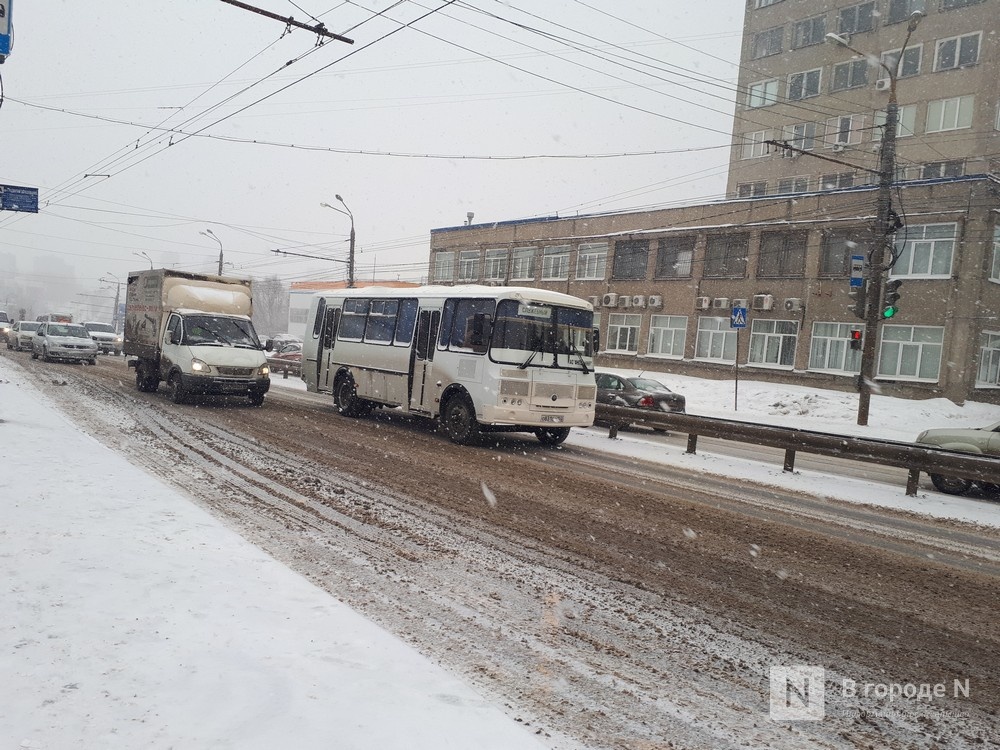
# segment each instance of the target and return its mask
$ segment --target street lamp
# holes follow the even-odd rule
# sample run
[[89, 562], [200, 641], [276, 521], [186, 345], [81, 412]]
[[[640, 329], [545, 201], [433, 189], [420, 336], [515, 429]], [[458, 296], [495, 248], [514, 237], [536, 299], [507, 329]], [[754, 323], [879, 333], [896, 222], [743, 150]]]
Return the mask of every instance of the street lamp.
[[[889, 80], [889, 96], [878, 164], [878, 185], [876, 201], [876, 213], [872, 228], [873, 242], [869, 257], [866, 291], [865, 326], [858, 383], [859, 397], [857, 424], [863, 426], [868, 424], [872, 386], [875, 373], [875, 363], [881, 313], [881, 303], [885, 273], [891, 267], [894, 247], [893, 235], [897, 227], [891, 216], [891, 187], [895, 178], [896, 138], [898, 123], [898, 107], [896, 89], [899, 67], [911, 36], [924, 16], [924, 12], [916, 11], [909, 18], [906, 35], [897, 57], [891, 67], [880, 59], [879, 64], [884, 70]], [[825, 35], [826, 41], [845, 48], [862, 57], [869, 57], [851, 46], [847, 36], [831, 33]]]
[[154, 266], [153, 265], [153, 261], [147, 253], [143, 251], [133, 251], [132, 255], [145, 258], [149, 262], [150, 266], [150, 270], [152, 270]]
[[220, 239], [213, 233], [211, 229], [207, 229], [203, 231], [200, 231], [199, 234], [210, 237], [218, 243], [220, 248], [218, 266], [218, 274], [219, 276], [223, 275], [223, 245]]
[[121, 285], [123, 282], [115, 275], [107, 271], [105, 275], [112, 278], [101, 277], [99, 281], [103, 283], [116, 284], [116, 294], [114, 300], [114, 304], [112, 320], [112, 325], [117, 333], [120, 331], [119, 322], [120, 324], [119, 310]]
[[351, 223], [349, 239], [348, 273], [347, 288], [354, 288], [355, 284], [355, 227], [353, 215], [346, 203], [339, 194], [335, 194], [335, 199], [344, 206], [344, 210], [330, 204], [324, 202], [320, 204], [323, 207], [329, 208], [350, 217]]

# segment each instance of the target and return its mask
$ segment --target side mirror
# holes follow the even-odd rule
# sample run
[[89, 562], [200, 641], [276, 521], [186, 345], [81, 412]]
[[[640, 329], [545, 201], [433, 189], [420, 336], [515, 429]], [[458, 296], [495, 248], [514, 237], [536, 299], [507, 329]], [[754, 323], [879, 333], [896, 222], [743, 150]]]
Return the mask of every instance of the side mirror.
[[477, 313], [473, 315], [471, 333], [470, 345], [473, 347], [485, 347], [489, 340], [492, 327], [492, 316], [485, 313]]
[[173, 345], [178, 345], [181, 341], [181, 332], [178, 330], [172, 330], [170, 336], [169, 343]]
[[273, 339], [268, 339], [264, 346], [264, 351], [270, 352], [274, 350], [274, 343]]
[[596, 355], [600, 350], [600, 330], [596, 327], [592, 329], [593, 339], [593, 353]]

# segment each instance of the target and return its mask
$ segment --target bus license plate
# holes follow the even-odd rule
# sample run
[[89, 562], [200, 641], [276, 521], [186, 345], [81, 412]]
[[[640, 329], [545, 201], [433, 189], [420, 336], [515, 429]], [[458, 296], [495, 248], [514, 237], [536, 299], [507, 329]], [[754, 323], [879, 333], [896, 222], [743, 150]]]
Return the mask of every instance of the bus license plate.
[[563, 423], [563, 415], [543, 415], [541, 418], [541, 422], [546, 423]]

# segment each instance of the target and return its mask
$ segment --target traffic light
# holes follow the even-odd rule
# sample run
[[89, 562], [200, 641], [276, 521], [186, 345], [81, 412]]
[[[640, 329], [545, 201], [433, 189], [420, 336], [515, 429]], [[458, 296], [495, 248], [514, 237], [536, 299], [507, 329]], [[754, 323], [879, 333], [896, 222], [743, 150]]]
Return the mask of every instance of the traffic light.
[[898, 301], [900, 298], [899, 288], [903, 282], [898, 279], [893, 279], [886, 283], [883, 301], [882, 312], [883, 319], [889, 319], [895, 316], [899, 312]]
[[866, 317], [866, 287], [863, 285], [858, 287], [851, 287], [848, 293], [848, 295], [851, 300], [849, 307], [852, 313], [860, 319], [864, 320]]
[[850, 332], [850, 346], [852, 350], [861, 350], [862, 348], [863, 332], [859, 329], [852, 329]]

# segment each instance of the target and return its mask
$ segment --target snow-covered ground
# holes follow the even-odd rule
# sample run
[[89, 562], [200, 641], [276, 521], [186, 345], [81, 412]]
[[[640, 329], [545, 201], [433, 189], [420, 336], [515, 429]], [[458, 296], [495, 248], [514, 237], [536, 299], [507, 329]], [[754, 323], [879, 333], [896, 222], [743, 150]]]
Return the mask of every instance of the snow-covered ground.
[[[50, 749], [73, 747], [128, 748], [435, 748], [540, 748], [531, 731], [398, 640], [252, 546], [184, 497], [73, 428], [11, 365], [0, 358], [0, 434], [5, 469], [0, 473], [0, 676], [0, 747]], [[869, 428], [855, 426], [856, 395], [741, 381], [738, 412], [734, 413], [732, 383], [660, 375], [687, 398], [692, 413], [907, 440], [926, 427], [949, 425], [979, 426], [1000, 420], [1000, 407], [972, 403], [960, 408], [944, 400], [912, 402], [875, 396]], [[623, 433], [614, 441], [597, 429], [574, 431], [570, 443], [835, 497], [1000, 526], [1000, 504], [923, 492], [919, 498], [906, 498], [902, 489], [801, 471], [789, 476], [778, 468], [706, 453], [691, 456], [638, 434]], [[274, 388], [302, 388], [301, 380], [278, 378]]]

